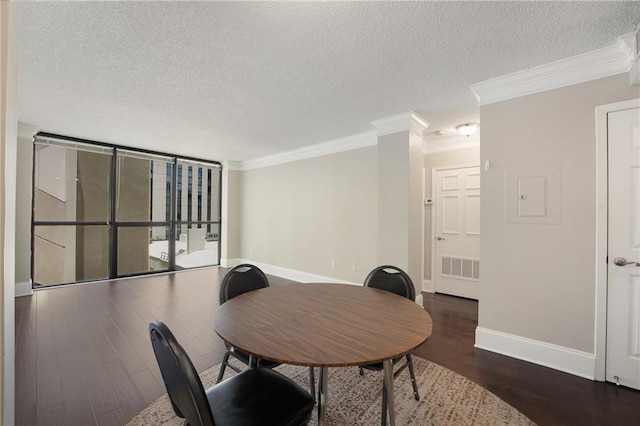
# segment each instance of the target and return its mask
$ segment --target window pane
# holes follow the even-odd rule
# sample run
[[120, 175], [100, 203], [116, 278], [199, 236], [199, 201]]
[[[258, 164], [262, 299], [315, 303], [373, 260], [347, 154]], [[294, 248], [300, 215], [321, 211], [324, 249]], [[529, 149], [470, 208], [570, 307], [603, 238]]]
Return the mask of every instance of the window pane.
[[[220, 197], [221, 165], [206, 161], [183, 159], [167, 154], [143, 152], [132, 149], [38, 134], [35, 138], [33, 195], [34, 199], [34, 285], [51, 285], [118, 277], [154, 271], [166, 271], [175, 263], [177, 269], [219, 264]], [[172, 259], [169, 254], [169, 234], [175, 227], [177, 248]]]
[[171, 175], [172, 161], [165, 157], [135, 153], [119, 150], [117, 155], [116, 210], [116, 220], [124, 222], [164, 222], [169, 220], [171, 208]]
[[177, 164], [176, 176], [177, 192], [176, 218], [178, 222], [218, 221], [220, 216], [220, 193], [219, 195], [221, 169], [218, 165], [179, 160]]
[[107, 221], [109, 216], [109, 179], [111, 163], [111, 155], [109, 151], [84, 149], [82, 145], [65, 146], [36, 143], [34, 193], [35, 221], [64, 221], [71, 222], [94, 221]]
[[109, 230], [107, 226], [36, 226], [34, 238], [34, 283], [35, 287], [82, 281], [103, 279], [108, 277], [108, 256]]
[[168, 270], [168, 242], [167, 238], [169, 232], [167, 227], [118, 227], [118, 254], [117, 269], [118, 275], [127, 275], [137, 273], [152, 271], [161, 271]]
[[204, 223], [187, 225], [188, 224], [182, 223], [179, 228], [184, 232], [178, 234], [178, 238], [176, 242], [176, 269], [184, 269], [203, 266], [210, 266], [219, 264], [218, 246], [219, 224]]

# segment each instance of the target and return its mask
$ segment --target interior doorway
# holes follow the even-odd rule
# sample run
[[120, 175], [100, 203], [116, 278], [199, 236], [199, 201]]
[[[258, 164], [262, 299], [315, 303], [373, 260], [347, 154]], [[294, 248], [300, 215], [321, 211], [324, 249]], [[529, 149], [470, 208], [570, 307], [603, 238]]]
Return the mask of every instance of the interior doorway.
[[595, 378], [640, 390], [640, 263], [640, 151], [640, 99], [602, 106], [596, 109], [597, 185], [597, 225], [596, 244], [597, 248], [596, 269], [597, 282], [596, 293], [596, 340], [595, 345], [596, 365]]
[[606, 380], [640, 390], [640, 216], [640, 108], [625, 110], [608, 113], [609, 203], [608, 238], [609, 258], [607, 276], [607, 335]]
[[479, 254], [480, 240], [480, 171], [478, 165], [472, 166], [454, 166], [433, 168], [432, 173], [433, 212], [432, 217], [432, 272], [435, 292], [464, 297], [477, 300], [479, 296], [480, 262]]

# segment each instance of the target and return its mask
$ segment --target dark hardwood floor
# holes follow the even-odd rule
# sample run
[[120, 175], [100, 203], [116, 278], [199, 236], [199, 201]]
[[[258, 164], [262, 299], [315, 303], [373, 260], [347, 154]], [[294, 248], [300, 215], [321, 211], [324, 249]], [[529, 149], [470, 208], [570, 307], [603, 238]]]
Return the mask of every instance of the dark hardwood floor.
[[[188, 351], [199, 372], [219, 362], [224, 354], [224, 345], [212, 330], [212, 319], [217, 306], [219, 283], [226, 270], [221, 268], [208, 268], [178, 273], [40, 290], [33, 295], [16, 299], [16, 425], [121, 425], [164, 392], [160, 374], [150, 346], [147, 331], [148, 323], [156, 319], [164, 319]], [[424, 304], [434, 320], [434, 335], [414, 353], [462, 374], [499, 396], [540, 425], [640, 425], [640, 392], [579, 378], [543, 367], [474, 348], [474, 333], [477, 322], [477, 302], [448, 296], [424, 293]], [[272, 285], [284, 285], [291, 281], [269, 276]]]
[[431, 314], [434, 324], [434, 330], [430, 339], [414, 353], [459, 373], [494, 393], [540, 425], [640, 425], [640, 392], [608, 383], [591, 381], [562, 372], [473, 347], [477, 322], [478, 301], [437, 294], [423, 293], [425, 309]]

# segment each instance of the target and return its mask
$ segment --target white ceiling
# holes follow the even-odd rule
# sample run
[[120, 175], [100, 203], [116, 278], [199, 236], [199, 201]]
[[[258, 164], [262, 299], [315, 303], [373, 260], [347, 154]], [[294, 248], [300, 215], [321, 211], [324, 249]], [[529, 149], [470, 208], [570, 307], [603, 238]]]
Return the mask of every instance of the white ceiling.
[[215, 160], [250, 160], [371, 130], [371, 121], [414, 110], [429, 123], [426, 140], [437, 141], [436, 129], [452, 135], [456, 124], [479, 120], [479, 110], [470, 84], [616, 44], [618, 37], [634, 30], [640, 19], [640, 2], [316, 2], [47, 2], [21, 3], [19, 120], [47, 132]]

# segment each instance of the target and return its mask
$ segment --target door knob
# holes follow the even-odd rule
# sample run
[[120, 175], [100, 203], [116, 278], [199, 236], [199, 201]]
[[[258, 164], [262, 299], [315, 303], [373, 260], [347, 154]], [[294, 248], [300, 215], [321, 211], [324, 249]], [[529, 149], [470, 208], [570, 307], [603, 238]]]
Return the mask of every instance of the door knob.
[[621, 257], [616, 257], [615, 259], [614, 257], [613, 263], [618, 266], [624, 266], [628, 265], [635, 264], [635, 266], [640, 267], [640, 262], [627, 261], [625, 258]]
[[439, 241], [441, 241], [445, 240], [445, 238], [438, 236], [436, 239]]

